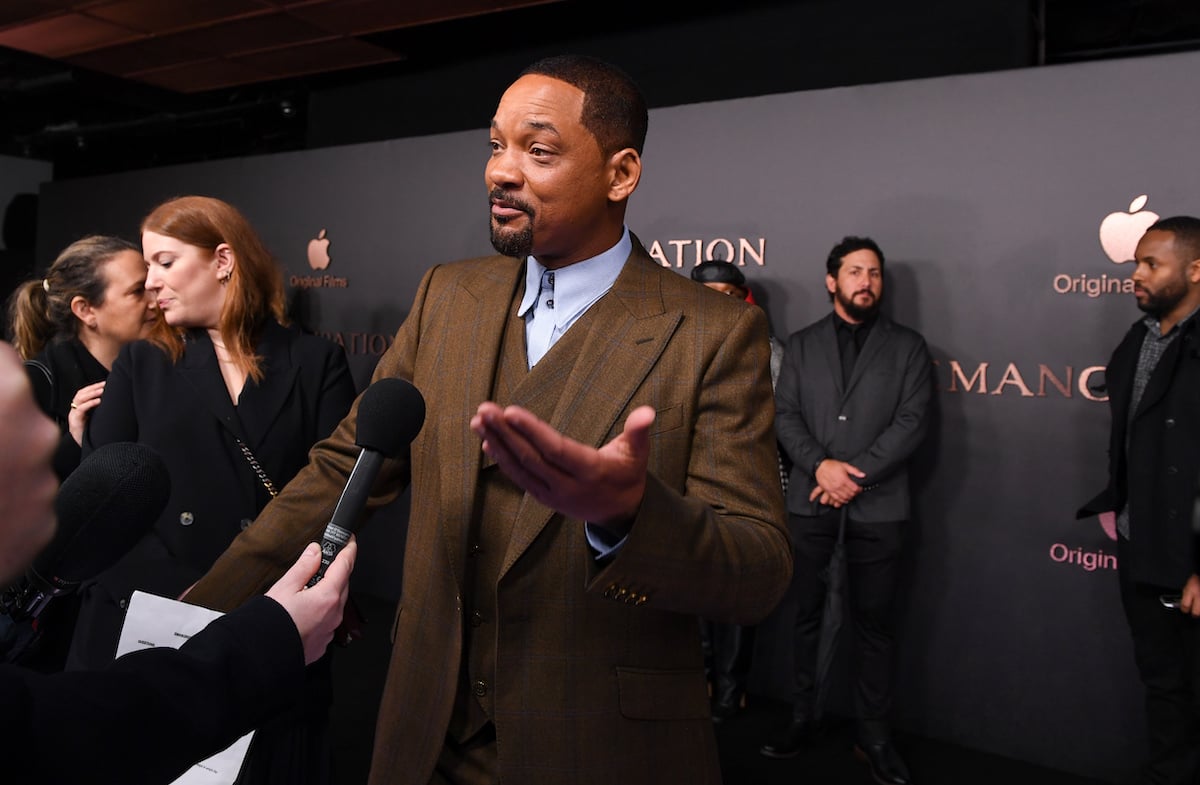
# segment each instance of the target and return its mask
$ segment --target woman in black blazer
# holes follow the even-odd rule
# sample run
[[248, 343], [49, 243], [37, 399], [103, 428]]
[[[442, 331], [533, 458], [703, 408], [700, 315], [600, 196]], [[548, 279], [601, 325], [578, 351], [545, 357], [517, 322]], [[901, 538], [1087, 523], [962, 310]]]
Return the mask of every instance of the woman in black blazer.
[[[8, 304], [10, 340], [24, 362], [35, 400], [42, 411], [60, 426], [60, 439], [51, 463], [60, 483], [79, 465], [85, 424], [90, 413], [99, 402], [108, 373], [122, 345], [148, 335], [157, 318], [152, 301], [145, 292], [146, 265], [138, 247], [119, 237], [94, 235], [79, 239], [60, 252], [43, 277], [23, 283], [12, 293]], [[24, 668], [45, 672], [62, 671], [71, 641], [79, 603], [78, 595], [67, 594], [50, 603], [38, 618], [30, 643], [18, 660]]]
[[[191, 196], [171, 200], [154, 209], [142, 223], [143, 250], [148, 268], [146, 287], [155, 300], [162, 321], [150, 339], [125, 346], [113, 366], [101, 404], [92, 415], [84, 442], [84, 453], [113, 441], [137, 441], [157, 449], [168, 466], [172, 485], [169, 500], [150, 532], [131, 553], [83, 589], [83, 606], [68, 667], [90, 667], [113, 656], [126, 603], [134, 589], [174, 598], [183, 594], [305, 463], [312, 444], [329, 435], [350, 407], [356, 393], [343, 348], [331, 341], [305, 333], [287, 323], [282, 272], [243, 215], [232, 206], [214, 198]], [[328, 781], [328, 755], [323, 743], [331, 689], [327, 656], [316, 670], [305, 712], [258, 731], [240, 781], [300, 783]]]
[[148, 335], [156, 320], [153, 301], [145, 292], [146, 265], [138, 247], [119, 237], [93, 235], [74, 242], [60, 253], [43, 278], [29, 281], [16, 288], [9, 303], [11, 341], [24, 361], [39, 408], [58, 423], [63, 434], [54, 458], [54, 469], [61, 482], [79, 465], [85, 424], [90, 411], [98, 405], [108, 373], [122, 345]]

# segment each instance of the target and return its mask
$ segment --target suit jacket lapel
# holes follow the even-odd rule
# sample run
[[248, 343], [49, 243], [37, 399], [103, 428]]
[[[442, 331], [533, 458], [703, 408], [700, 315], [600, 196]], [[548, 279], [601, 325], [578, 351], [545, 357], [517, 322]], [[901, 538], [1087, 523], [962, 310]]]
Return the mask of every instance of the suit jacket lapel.
[[[477, 404], [493, 399], [496, 375], [503, 356], [502, 345], [509, 320], [513, 318], [524, 280], [524, 263], [505, 257], [495, 257], [495, 261], [456, 281], [450, 297], [447, 313], [468, 329], [438, 330], [426, 335], [435, 344], [421, 348], [435, 352], [439, 395], [445, 394], [445, 401], [461, 400], [461, 407], [471, 414]], [[481, 469], [495, 463], [482, 452], [478, 439], [463, 422], [462, 427], [438, 428], [438, 453], [459, 458], [447, 460], [441, 468], [443, 494], [442, 505], [445, 510], [462, 509], [462, 516], [445, 515], [443, 528], [449, 562], [455, 571], [460, 590], [464, 585], [461, 566], [465, 550], [464, 534], [479, 491]]]
[[[551, 350], [516, 393], [533, 401], [554, 390], [532, 392], [526, 387], [553, 374], [562, 381], [547, 422], [574, 440], [596, 447], [601, 446], [641, 384], [650, 373], [683, 317], [680, 309], [665, 307], [659, 277], [661, 271], [634, 237], [634, 250], [611, 289], [560, 339], [578, 341], [578, 354]], [[528, 495], [521, 504], [500, 572], [501, 577], [528, 547], [555, 513]], [[570, 364], [570, 373], [561, 373], [563, 363]], [[579, 328], [585, 332], [571, 336]]]
[[1132, 399], [1133, 385], [1141, 343], [1145, 335], [1145, 328], [1138, 324], [1139, 329], [1131, 329], [1114, 352], [1105, 376], [1106, 391], [1110, 399], [1112, 411], [1115, 415], [1113, 425], [1115, 432], [1118, 427], [1123, 435], [1126, 422], [1130, 415], [1129, 407]]
[[248, 380], [239, 399], [236, 412], [246, 435], [245, 441], [253, 449], [258, 447], [264, 440], [271, 426], [289, 401], [299, 374], [299, 368], [292, 364], [288, 344], [288, 331], [272, 320], [264, 328], [256, 346], [256, 351], [262, 359], [264, 376], [260, 384], [254, 384]]
[[[1135, 419], [1158, 401], [1169, 390], [1174, 374], [1174, 369], [1180, 358], [1182, 346], [1190, 342], [1190, 335], [1182, 330], [1166, 348], [1155, 367], [1152, 371], [1134, 414]], [[1138, 346], [1140, 351], [1141, 342]]]
[[196, 393], [198, 397], [220, 424], [238, 438], [244, 441], [246, 437], [219, 369], [213, 346], [207, 334], [202, 330], [189, 331], [185, 352], [179, 363], [180, 374]]

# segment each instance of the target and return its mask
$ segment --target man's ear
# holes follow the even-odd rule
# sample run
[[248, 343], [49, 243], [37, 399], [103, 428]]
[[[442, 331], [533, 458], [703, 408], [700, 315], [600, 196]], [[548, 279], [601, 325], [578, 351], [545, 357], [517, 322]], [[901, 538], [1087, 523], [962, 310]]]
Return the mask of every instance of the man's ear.
[[1199, 258], [1189, 262], [1187, 269], [1187, 275], [1190, 282], [1194, 284], [1200, 284], [1200, 258]]
[[640, 179], [642, 167], [640, 156], [634, 148], [625, 148], [611, 155], [609, 162], [610, 179], [609, 200], [615, 202], [621, 202], [627, 199], [636, 188]]
[[835, 294], [837, 290], [837, 279], [833, 276], [827, 273], [826, 278], [826, 283], [827, 291], [831, 294]]
[[79, 295], [73, 297], [70, 303], [70, 307], [72, 312], [78, 320], [88, 327], [94, 329], [97, 325], [97, 321], [93, 307], [86, 299]]

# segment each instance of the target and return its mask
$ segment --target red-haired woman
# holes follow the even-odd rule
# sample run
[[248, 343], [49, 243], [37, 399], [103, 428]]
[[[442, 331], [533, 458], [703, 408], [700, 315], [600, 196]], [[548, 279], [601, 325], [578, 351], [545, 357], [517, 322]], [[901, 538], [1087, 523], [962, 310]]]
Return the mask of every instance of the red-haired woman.
[[[274, 494], [306, 463], [308, 449], [330, 433], [348, 411], [356, 393], [343, 348], [288, 324], [282, 271], [247, 220], [235, 207], [214, 197], [186, 196], [160, 204], [142, 221], [142, 248], [148, 267], [146, 285], [162, 317], [151, 339], [124, 347], [113, 366], [101, 405], [93, 412], [83, 453], [112, 441], [137, 441], [155, 448], [167, 462], [172, 484], [169, 501], [147, 537], [127, 557], [86, 587], [68, 667], [89, 667], [113, 655], [126, 602], [135, 589], [176, 598], [205, 573], [236, 535], [248, 527]], [[328, 719], [329, 663], [326, 657], [298, 712], [258, 731], [239, 782], [292, 784], [328, 781], [327, 749], [321, 744]]]

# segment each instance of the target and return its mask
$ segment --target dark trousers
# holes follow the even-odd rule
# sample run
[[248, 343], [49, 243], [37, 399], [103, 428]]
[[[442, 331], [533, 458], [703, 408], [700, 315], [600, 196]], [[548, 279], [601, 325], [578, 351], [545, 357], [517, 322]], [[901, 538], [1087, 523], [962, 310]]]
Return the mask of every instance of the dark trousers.
[[1145, 692], [1148, 744], [1148, 757], [1139, 774], [1138, 785], [1191, 785], [1200, 781], [1200, 621], [1177, 610], [1165, 608], [1158, 602], [1161, 594], [1178, 594], [1182, 586], [1162, 587], [1133, 582], [1124, 566], [1130, 562], [1128, 542], [1120, 537], [1118, 545], [1118, 566], [1122, 603], [1131, 632], [1136, 663]]
[[713, 701], [736, 706], [745, 693], [747, 679], [752, 660], [755, 628], [728, 623], [719, 623], [701, 619], [700, 624], [707, 673], [712, 683]]
[[[855, 705], [861, 735], [886, 736], [886, 719], [891, 706], [893, 665], [892, 602], [895, 592], [904, 521], [863, 523], [850, 518], [845, 529], [845, 549], [848, 568], [847, 591], [851, 611], [855, 682]], [[819, 516], [789, 516], [795, 559], [792, 590], [797, 601], [793, 635], [794, 673], [793, 716], [799, 720], [814, 719], [816, 686], [816, 663], [826, 587], [823, 577], [836, 541], [840, 515], [839, 509]]]

